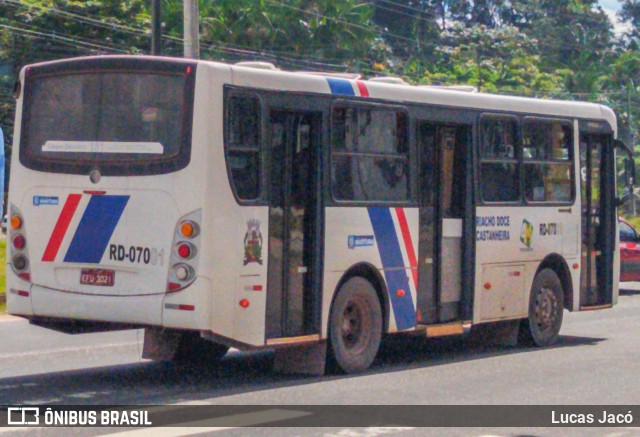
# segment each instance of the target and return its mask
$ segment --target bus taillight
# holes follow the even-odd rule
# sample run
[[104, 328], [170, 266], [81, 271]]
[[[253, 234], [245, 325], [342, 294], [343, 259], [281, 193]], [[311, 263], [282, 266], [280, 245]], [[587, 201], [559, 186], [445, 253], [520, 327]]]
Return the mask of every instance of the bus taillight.
[[188, 243], [183, 243], [178, 246], [177, 251], [178, 255], [182, 258], [187, 260], [193, 258], [195, 255], [196, 250], [194, 246], [192, 244]]
[[174, 267], [175, 274], [177, 279], [181, 281], [187, 281], [191, 279], [196, 275], [192, 267], [186, 264], [179, 264]]
[[185, 238], [191, 239], [196, 237], [199, 233], [199, 228], [197, 224], [191, 221], [185, 221], [181, 223], [180, 228], [180, 234]]
[[198, 258], [198, 249], [200, 238], [200, 225], [201, 211], [199, 210], [182, 218], [177, 224], [172, 247], [173, 247], [167, 284], [167, 291], [175, 291], [183, 289], [190, 285], [194, 281], [196, 277]]
[[16, 270], [20, 271], [26, 269], [28, 265], [28, 261], [27, 258], [22, 255], [17, 255], [12, 258], [13, 265]]
[[26, 239], [21, 235], [17, 235], [13, 238], [12, 242], [15, 249], [21, 250], [25, 248], [26, 246]]
[[29, 259], [27, 247], [26, 227], [22, 216], [15, 206], [12, 205], [11, 208], [9, 236], [11, 243], [9, 246], [11, 259], [11, 265], [13, 270], [17, 276], [26, 281], [30, 281]]
[[16, 214], [15, 214], [11, 216], [11, 222], [10, 220], [12, 230], [16, 231], [21, 229], [23, 225], [23, 220], [21, 216]]

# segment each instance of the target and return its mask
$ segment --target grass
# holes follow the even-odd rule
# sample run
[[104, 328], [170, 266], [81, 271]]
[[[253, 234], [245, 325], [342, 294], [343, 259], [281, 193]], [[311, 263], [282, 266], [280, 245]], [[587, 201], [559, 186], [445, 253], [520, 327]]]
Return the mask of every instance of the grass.
[[[0, 295], [5, 296], [6, 290], [6, 262], [5, 258], [6, 254], [5, 247], [6, 249], [6, 239], [0, 239]], [[6, 313], [6, 303], [2, 302], [0, 305], [0, 314]]]

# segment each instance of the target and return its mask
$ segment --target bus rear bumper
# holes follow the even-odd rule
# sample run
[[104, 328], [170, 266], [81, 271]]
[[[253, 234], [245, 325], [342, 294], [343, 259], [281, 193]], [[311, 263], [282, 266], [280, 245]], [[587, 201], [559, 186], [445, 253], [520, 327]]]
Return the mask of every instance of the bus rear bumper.
[[210, 330], [210, 312], [211, 284], [206, 278], [197, 278], [195, 282], [184, 290], [168, 293], [131, 296], [124, 296], [85, 294], [68, 292], [35, 285], [30, 286], [30, 298], [15, 298], [16, 301], [24, 301], [24, 309], [18, 305], [11, 305], [14, 313], [27, 316], [47, 317], [61, 319], [116, 323], [144, 326], [161, 326], [181, 329]]
[[48, 288], [36, 285], [32, 285], [31, 290], [31, 298], [34, 316], [103, 322], [124, 323], [136, 325], [160, 325], [162, 321], [162, 302], [165, 294], [130, 296], [123, 296], [84, 294], [67, 292]]

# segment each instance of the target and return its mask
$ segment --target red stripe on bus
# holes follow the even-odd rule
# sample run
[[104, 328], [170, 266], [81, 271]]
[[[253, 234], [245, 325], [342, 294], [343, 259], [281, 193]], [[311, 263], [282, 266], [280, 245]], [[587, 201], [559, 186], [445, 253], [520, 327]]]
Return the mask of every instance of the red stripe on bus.
[[363, 97], [369, 97], [369, 93], [365, 83], [361, 81], [356, 81], [356, 83], [360, 92], [360, 95]]
[[42, 262], [53, 262], [56, 257], [66, 233], [80, 201], [82, 196], [81, 194], [70, 194], [67, 199], [53, 231], [42, 258]]
[[418, 283], [418, 278], [417, 261], [415, 253], [414, 246], [412, 242], [411, 236], [405, 214], [403, 208], [396, 208], [396, 212], [408, 258], [410, 265], [414, 284], [417, 291]]

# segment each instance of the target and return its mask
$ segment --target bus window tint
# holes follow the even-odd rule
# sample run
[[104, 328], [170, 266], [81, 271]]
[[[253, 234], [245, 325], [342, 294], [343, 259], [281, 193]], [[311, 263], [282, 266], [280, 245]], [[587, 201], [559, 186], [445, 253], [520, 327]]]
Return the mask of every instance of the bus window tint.
[[259, 114], [259, 102], [257, 98], [253, 97], [232, 97], [230, 100], [230, 114], [229, 121], [230, 125], [229, 140], [229, 147], [236, 148], [250, 148], [257, 149], [259, 146], [260, 121]]
[[573, 198], [573, 189], [571, 165], [571, 150], [573, 142], [573, 125], [568, 121], [533, 118], [525, 118], [523, 125], [523, 152], [525, 197], [527, 201], [538, 202], [570, 202]]
[[[178, 75], [137, 74], [119, 73], [104, 73], [92, 75], [70, 74], [40, 78], [32, 82], [30, 94], [31, 101], [26, 136], [26, 145], [30, 156], [69, 161], [92, 159], [101, 161], [155, 158], [158, 152], [143, 152], [142, 143], [160, 143], [159, 154], [165, 156], [176, 156], [183, 142], [184, 78]], [[113, 144], [108, 148], [88, 148], [94, 142]]]
[[406, 115], [395, 110], [364, 108], [336, 108], [333, 112], [332, 186], [335, 198], [339, 200], [370, 201], [407, 201], [409, 195], [407, 127]]
[[516, 156], [516, 121], [510, 118], [484, 117], [481, 120], [481, 134], [480, 151], [481, 167], [480, 176], [482, 199], [487, 202], [514, 202], [520, 199], [519, 165]]
[[260, 180], [261, 176], [260, 165], [260, 103], [257, 97], [239, 96], [234, 96], [228, 99], [228, 124], [227, 137], [225, 142], [227, 163], [230, 170], [234, 188], [238, 198], [245, 200], [254, 200], [260, 196]]

